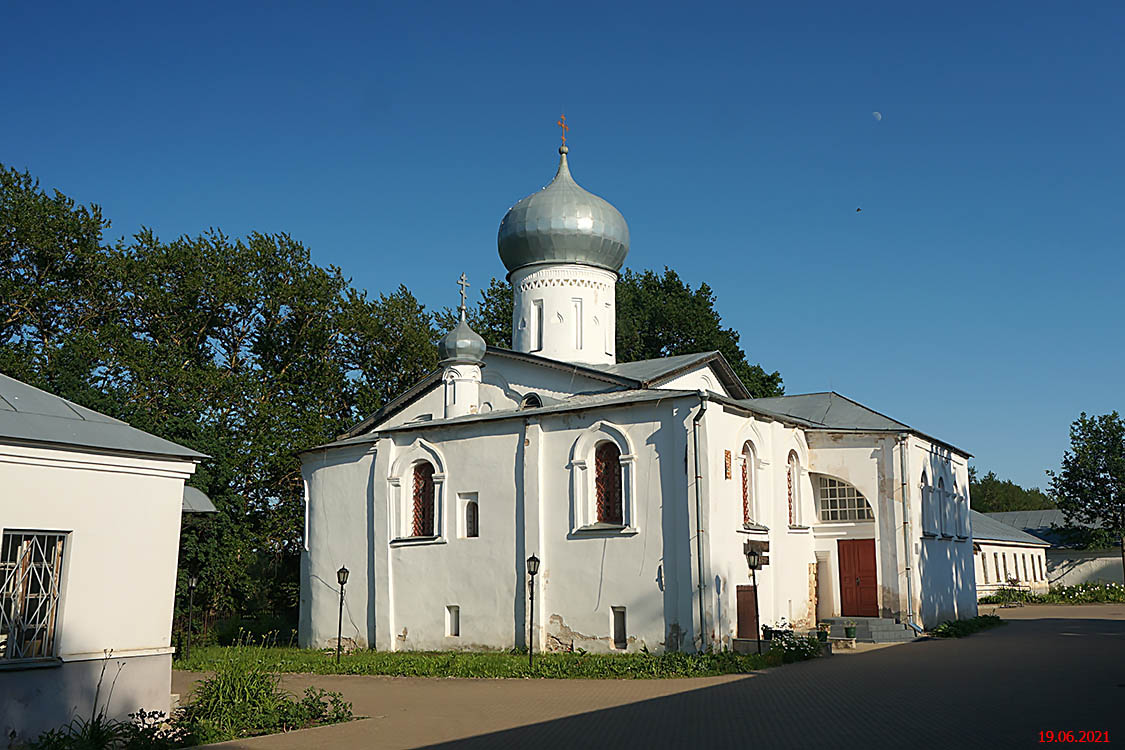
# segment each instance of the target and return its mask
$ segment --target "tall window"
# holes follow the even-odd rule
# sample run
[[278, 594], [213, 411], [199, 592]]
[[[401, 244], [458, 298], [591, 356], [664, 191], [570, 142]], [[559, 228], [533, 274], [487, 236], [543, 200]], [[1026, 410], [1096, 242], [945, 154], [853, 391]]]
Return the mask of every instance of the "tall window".
[[934, 512], [934, 506], [933, 489], [929, 482], [927, 474], [923, 471], [921, 484], [922, 506], [922, 519], [923, 533], [927, 535], [936, 535], [937, 531], [936, 516]]
[[874, 520], [873, 513], [869, 504], [862, 494], [853, 486], [840, 480], [821, 475], [818, 479], [819, 495], [819, 515], [821, 521], [859, 521]]
[[597, 507], [597, 522], [619, 525], [623, 524], [622, 491], [622, 474], [620, 460], [620, 450], [614, 442], [604, 441], [597, 444], [595, 451]]
[[986, 554], [982, 550], [981, 555], [981, 563], [984, 580], [985, 585], [986, 584], [990, 583], [990, 579], [988, 569], [988, 562]]
[[800, 515], [799, 500], [800, 502], [799, 491], [799, 465], [798, 458], [795, 452], [791, 452], [789, 456], [786, 476], [787, 486], [788, 518], [788, 522], [790, 526], [795, 526], [799, 524]]
[[755, 506], [754, 470], [756, 463], [752, 445], [747, 441], [743, 447], [740, 461], [741, 471], [742, 507], [744, 525], [752, 525], [757, 514]]
[[434, 466], [425, 460], [414, 465], [413, 478], [413, 513], [412, 536], [419, 537], [428, 537], [435, 536], [435, 507]]
[[994, 552], [993, 557], [995, 576], [998, 583], [1002, 583], [1005, 581], [1001, 576], [1001, 571], [999, 553]]
[[468, 538], [474, 538], [479, 537], [479, 508], [477, 500], [471, 499], [466, 502], [465, 509], [465, 536]]
[[949, 514], [948, 500], [945, 489], [944, 478], [939, 477], [937, 485], [936, 498], [936, 503], [934, 503], [934, 508], [937, 512], [940, 523], [940, 530], [943, 536], [951, 536], [951, 531], [948, 518]]
[[49, 657], [54, 655], [54, 647], [60, 589], [60, 581], [66, 535], [62, 533], [23, 531], [5, 531], [0, 548], [0, 660]]

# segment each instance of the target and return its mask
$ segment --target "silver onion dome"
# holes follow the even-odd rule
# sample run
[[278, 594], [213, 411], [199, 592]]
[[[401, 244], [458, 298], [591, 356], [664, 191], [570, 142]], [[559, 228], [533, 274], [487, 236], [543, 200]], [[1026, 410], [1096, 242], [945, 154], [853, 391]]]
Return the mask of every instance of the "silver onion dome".
[[482, 364], [487, 345], [483, 338], [470, 328], [463, 313], [459, 323], [439, 341], [438, 346], [439, 364], [443, 365], [456, 364]]
[[560, 158], [558, 171], [551, 183], [532, 195], [527, 196], [510, 209], [501, 222], [498, 234], [498, 248], [501, 259], [509, 272], [534, 264], [575, 263], [598, 267], [617, 272], [623, 264], [629, 249], [629, 229], [621, 213], [610, 203], [580, 187], [571, 176], [567, 161], [568, 150], [565, 145], [559, 148]]

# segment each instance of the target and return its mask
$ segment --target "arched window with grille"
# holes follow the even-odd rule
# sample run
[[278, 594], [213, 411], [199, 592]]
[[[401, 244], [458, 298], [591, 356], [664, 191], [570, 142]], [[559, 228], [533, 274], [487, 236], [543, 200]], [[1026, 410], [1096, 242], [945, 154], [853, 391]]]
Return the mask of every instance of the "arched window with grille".
[[596, 482], [597, 522], [618, 525], [623, 525], [621, 453], [617, 445], [610, 441], [603, 441], [598, 443], [595, 450]]
[[748, 440], [743, 447], [740, 460], [741, 472], [741, 489], [743, 522], [744, 526], [754, 525], [758, 516], [756, 505], [755, 482], [755, 475], [756, 459], [753, 447]]
[[835, 478], [821, 475], [817, 477], [816, 485], [819, 491], [818, 513], [821, 522], [873, 521], [874, 517], [871, 507], [866, 498], [853, 485]]
[[427, 461], [420, 461], [413, 466], [413, 500], [412, 537], [430, 537], [435, 536], [435, 503], [434, 468], [432, 464]]
[[790, 526], [800, 526], [800, 494], [799, 483], [800, 477], [799, 460], [795, 451], [789, 454], [786, 477], [787, 485], [788, 522]]

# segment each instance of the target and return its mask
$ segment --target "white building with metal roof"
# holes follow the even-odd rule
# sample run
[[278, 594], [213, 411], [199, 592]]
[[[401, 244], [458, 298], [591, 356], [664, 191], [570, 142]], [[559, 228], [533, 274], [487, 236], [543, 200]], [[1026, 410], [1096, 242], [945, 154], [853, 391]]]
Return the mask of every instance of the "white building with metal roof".
[[1046, 593], [1049, 588], [1049, 569], [1046, 553], [1049, 544], [1041, 539], [1000, 521], [988, 514], [971, 511], [974, 549], [976, 582], [978, 598], [996, 593], [1000, 588], [1016, 588], [1034, 593]]
[[214, 509], [205, 497], [185, 493], [185, 484], [203, 455], [0, 374], [0, 701], [0, 736], [30, 737], [100, 711], [119, 719], [138, 709], [169, 711], [172, 650], [170, 643], [181, 511]]
[[[754, 399], [718, 352], [617, 364], [614, 348], [614, 285], [628, 249], [628, 230], [620, 213], [573, 182], [564, 148], [553, 183], [514, 207], [501, 223], [498, 246], [514, 291], [512, 349], [489, 347], [463, 321], [439, 345], [442, 367], [337, 440], [302, 453], [306, 508], [299, 641], [310, 648], [333, 645], [338, 635], [377, 649], [504, 649], [531, 644], [537, 649], [606, 651], [727, 649], [783, 621], [808, 630], [827, 618], [861, 619], [871, 640], [909, 639], [915, 630], [976, 614], [966, 452], [834, 393]], [[768, 565], [751, 576], [744, 553], [745, 543], [768, 544]], [[528, 558], [541, 560], [530, 608]], [[341, 619], [337, 570], [349, 569]]]

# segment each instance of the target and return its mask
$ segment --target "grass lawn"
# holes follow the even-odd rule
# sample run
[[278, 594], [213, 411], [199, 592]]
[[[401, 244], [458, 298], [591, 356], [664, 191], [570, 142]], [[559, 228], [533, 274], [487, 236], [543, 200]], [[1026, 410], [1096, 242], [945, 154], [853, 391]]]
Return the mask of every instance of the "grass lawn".
[[695, 677], [743, 673], [813, 656], [812, 649], [798, 653], [775, 650], [761, 656], [723, 652], [704, 654], [667, 653], [659, 654], [621, 654], [551, 653], [535, 655], [534, 667], [529, 668], [527, 654], [518, 652], [430, 652], [412, 651], [392, 652], [360, 650], [342, 656], [340, 665], [335, 664], [335, 652], [292, 648], [244, 646], [192, 648], [191, 659], [175, 659], [174, 668], [191, 671], [212, 671], [231, 662], [257, 666], [276, 673], [354, 674], [400, 676], [479, 678], [529, 678], [629, 679]]

